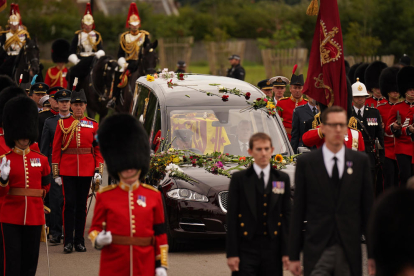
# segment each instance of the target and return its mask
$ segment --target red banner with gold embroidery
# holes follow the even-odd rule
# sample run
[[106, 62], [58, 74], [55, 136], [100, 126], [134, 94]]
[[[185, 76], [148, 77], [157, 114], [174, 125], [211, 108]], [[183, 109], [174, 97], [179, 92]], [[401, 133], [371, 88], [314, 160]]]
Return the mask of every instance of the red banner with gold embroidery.
[[0, 0], [0, 12], [4, 10], [7, 6], [7, 0]]
[[328, 106], [336, 105], [342, 107], [347, 111], [347, 84], [343, 48], [343, 40], [338, 7], [337, 0], [320, 0], [320, 7], [318, 15], [309, 62], [307, 77], [304, 87], [304, 94], [308, 95], [319, 102]]

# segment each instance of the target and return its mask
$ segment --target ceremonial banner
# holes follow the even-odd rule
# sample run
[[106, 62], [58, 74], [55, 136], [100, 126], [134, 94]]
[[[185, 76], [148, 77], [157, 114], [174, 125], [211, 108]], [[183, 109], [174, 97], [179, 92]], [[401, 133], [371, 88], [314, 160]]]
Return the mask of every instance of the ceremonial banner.
[[337, 105], [342, 107], [347, 111], [347, 84], [343, 48], [343, 41], [337, 0], [320, 0], [320, 7], [317, 19], [309, 62], [309, 67], [306, 82], [304, 86], [304, 94], [308, 95], [319, 102], [328, 106]]
[[0, 0], [0, 12], [4, 10], [7, 6], [7, 0]]

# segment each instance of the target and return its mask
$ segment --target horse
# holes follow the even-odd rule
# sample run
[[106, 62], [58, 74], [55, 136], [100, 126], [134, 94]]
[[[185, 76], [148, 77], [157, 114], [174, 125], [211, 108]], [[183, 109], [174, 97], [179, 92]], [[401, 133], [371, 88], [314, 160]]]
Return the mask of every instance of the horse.
[[34, 75], [41, 75], [37, 79], [38, 82], [43, 80], [40, 70], [39, 54], [40, 52], [38, 47], [36, 38], [29, 40], [29, 43], [22, 47], [17, 58], [12, 72], [13, 80], [19, 85], [20, 76], [23, 75], [22, 81], [19, 87], [25, 88], [29, 88], [32, 79]]
[[137, 70], [131, 73], [131, 75], [128, 79], [128, 84], [121, 90], [120, 97], [116, 101], [115, 111], [121, 113], [126, 113], [131, 111], [133, 97], [136, 81], [139, 77], [144, 75], [156, 73], [156, 67], [159, 60], [155, 50], [158, 45], [158, 41], [156, 39], [153, 43], [149, 42], [145, 44], [141, 47], [138, 59], [138, 65]]

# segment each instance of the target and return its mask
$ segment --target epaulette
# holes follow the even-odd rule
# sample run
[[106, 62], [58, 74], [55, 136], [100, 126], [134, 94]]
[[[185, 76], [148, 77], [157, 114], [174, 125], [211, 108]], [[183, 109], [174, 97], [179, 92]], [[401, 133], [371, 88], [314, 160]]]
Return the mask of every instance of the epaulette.
[[157, 192], [159, 192], [159, 190], [150, 185], [146, 184], [141, 184], [143, 187], [154, 191]]
[[79, 30], [74, 33], [77, 34], [78, 34], [82, 32], [82, 30]]
[[291, 98], [289, 97], [284, 97], [280, 99], [279, 98], [279, 102], [281, 100], [285, 100]]
[[308, 102], [308, 99], [304, 98], [302, 99]]
[[85, 117], [92, 121], [97, 123], [97, 121], [96, 120], [89, 117]]
[[30, 149], [30, 151], [32, 151], [41, 155], [45, 157], [48, 157], [46, 156], [40, 152], [35, 150]]
[[116, 184], [112, 184], [110, 185], [109, 185], [100, 189], [98, 192], [99, 193], [101, 193], [109, 191], [114, 189], [119, 186]]
[[359, 131], [357, 127], [357, 119], [353, 116], [349, 119], [348, 128], [353, 129]]
[[312, 129], [316, 129], [320, 124], [320, 115], [321, 113], [320, 112], [318, 113], [314, 116], [314, 120], [312, 122]]
[[127, 31], [123, 33], [120, 35], [121, 38], [127, 34], [131, 32], [129, 31]]
[[144, 30], [140, 30], [140, 33], [144, 33], [146, 35], [150, 35], [150, 33]]
[[97, 35], [101, 36], [101, 34], [95, 30], [93, 30]]
[[5, 156], [11, 153], [12, 151], [11, 150], [9, 151], [4, 154], [0, 156], [0, 160], [1, 159]]
[[50, 110], [41, 110], [43, 111], [39, 111], [39, 114], [45, 112]]

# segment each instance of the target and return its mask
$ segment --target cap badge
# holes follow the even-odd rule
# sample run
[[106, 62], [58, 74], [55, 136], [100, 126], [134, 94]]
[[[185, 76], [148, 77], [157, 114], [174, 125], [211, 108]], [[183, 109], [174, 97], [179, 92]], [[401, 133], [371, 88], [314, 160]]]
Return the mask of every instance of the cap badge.
[[358, 87], [358, 91], [362, 91], [363, 89], [363, 88], [360, 84]]
[[270, 85], [270, 82], [268, 81], [265, 83], [268, 85]]
[[43, 85], [41, 84], [40, 83], [38, 87], [41, 89], [43, 88]]
[[278, 82], [279, 82], [279, 83], [283, 81], [281, 80], [283, 79], [279, 78], [275, 81]]
[[63, 91], [62, 96], [66, 96], [67, 94], [68, 93], [64, 92]]

